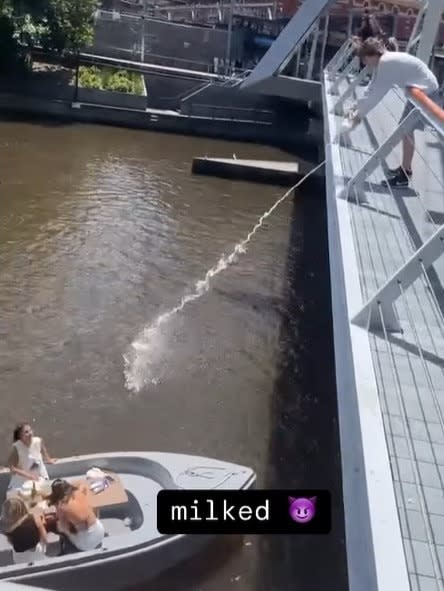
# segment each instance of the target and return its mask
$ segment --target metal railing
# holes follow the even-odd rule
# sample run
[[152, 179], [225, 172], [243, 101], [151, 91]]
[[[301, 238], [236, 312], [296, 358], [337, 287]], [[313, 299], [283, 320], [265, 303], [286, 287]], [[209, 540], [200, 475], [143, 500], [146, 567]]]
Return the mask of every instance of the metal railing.
[[148, 15], [143, 18], [137, 15], [114, 13], [109, 13], [105, 11], [97, 11], [95, 22], [95, 32], [94, 41], [87, 51], [113, 57], [153, 63], [168, 66], [207, 72], [212, 71], [214, 65], [213, 55], [221, 58], [225, 55], [226, 41], [226, 34], [224, 30], [205, 25], [190, 27], [184, 27], [182, 23], [170, 21], [166, 18], [157, 18]]
[[[435, 581], [437, 590], [442, 588], [443, 568], [437, 549], [425, 488], [428, 484], [422, 472], [412, 430], [412, 410], [408, 405], [414, 395], [418, 401], [415, 418], [427, 427], [430, 421], [444, 434], [444, 416], [440, 391], [444, 382], [444, 300], [442, 259], [436, 264], [444, 252], [444, 211], [439, 210], [440, 218], [435, 217], [425, 200], [428, 181], [440, 189], [438, 194], [444, 193], [444, 110], [419, 88], [409, 88], [405, 94], [394, 92], [383, 100], [364, 120], [360, 129], [343, 138], [339, 133], [345, 111], [359, 96], [358, 87], [368, 73], [367, 69], [358, 72], [352, 45], [348, 40], [323, 71], [327, 153], [331, 161], [327, 182], [336, 185], [330, 192], [341, 220], [341, 239], [351, 238], [352, 244], [341, 243], [341, 255], [351, 266], [346, 268], [347, 300], [344, 317], [348, 330], [341, 328], [340, 338], [350, 330], [353, 347], [359, 342], [360, 353], [353, 352], [353, 372], [361, 381], [360, 434], [366, 448], [364, 458], [372, 503], [383, 480], [384, 470], [380, 467], [377, 485], [373, 483], [371, 450], [376, 436], [370, 429], [369, 411], [375, 417], [379, 403], [386, 414], [396, 414], [398, 428], [396, 434], [403, 437], [406, 447], [403, 457], [404, 474], [409, 469], [408, 481], [413, 488], [418, 519], [424, 524], [423, 541], [430, 560], [429, 576]], [[388, 182], [382, 191], [378, 176], [388, 180], [387, 159], [400, 142], [407, 142], [419, 121], [434, 130], [433, 142], [427, 134], [423, 143], [420, 135], [415, 146], [415, 160], [421, 162], [422, 174], [411, 178], [411, 188], [395, 189]], [[372, 517], [375, 560], [380, 580], [388, 581], [394, 567], [378, 549], [383, 546], [385, 532], [376, 517]], [[400, 481], [405, 479], [399, 468], [397, 454], [391, 450], [389, 478]], [[431, 143], [442, 160], [439, 174], [427, 151]], [[405, 101], [414, 107], [400, 122], [395, 113]], [[408, 508], [400, 486], [396, 493], [396, 504]], [[444, 473], [437, 473], [436, 489], [444, 489]], [[429, 463], [440, 465], [432, 445]], [[410, 537], [415, 537], [404, 530], [402, 534], [407, 552]], [[387, 427], [382, 435], [390, 444], [393, 435]], [[412, 37], [412, 51], [420, 33], [418, 25]], [[396, 400], [396, 413], [387, 401], [390, 395]], [[371, 391], [373, 386], [378, 404], [373, 403]], [[407, 568], [398, 561], [398, 574]], [[361, 358], [362, 350], [368, 345], [368, 351]], [[381, 583], [381, 589], [394, 588]], [[369, 332], [376, 333], [377, 337], [367, 337]], [[423, 20], [431, 15], [421, 14]], [[395, 531], [392, 542], [397, 543]]]
[[[370, 329], [377, 330], [385, 329], [391, 332], [399, 332], [401, 327], [394, 308], [394, 303], [402, 294], [400, 286], [405, 290], [422, 275], [444, 252], [444, 225], [436, 228], [434, 234], [419, 248], [411, 256], [368, 300], [363, 307], [353, 318], [353, 322]], [[411, 102], [414, 108], [374, 151], [352, 177], [347, 181], [340, 197], [347, 199], [359, 190], [379, 166], [386, 170], [385, 160], [392, 150], [406, 137], [410, 137], [420, 118], [436, 131], [439, 139], [444, 142], [444, 110], [421, 90], [417, 88], [410, 88], [407, 94], [407, 100]], [[353, 76], [353, 68], [356, 68], [356, 57], [349, 61], [353, 51], [350, 44], [345, 44], [340, 53], [326, 68], [326, 80], [330, 81], [328, 92], [332, 95], [338, 95], [332, 111], [337, 115], [343, 115], [345, 103], [353, 100], [356, 88], [367, 73], [366, 68]], [[365, 191], [360, 191], [359, 203], [366, 203]], [[338, 128], [332, 141], [337, 143], [341, 141]], [[382, 313], [384, 320], [384, 328], [380, 322]]]
[[229, 107], [206, 104], [195, 103], [190, 105], [185, 113], [191, 116], [238, 121], [247, 121], [269, 125], [273, 124], [275, 116], [273, 112], [265, 110], [236, 107]]
[[[230, 3], [215, 3], [202, 3], [150, 5], [144, 16], [165, 20], [174, 21], [184, 20], [198, 24], [208, 24], [209, 20], [211, 19], [218, 23], [224, 23], [230, 18]], [[234, 6], [235, 15], [261, 17], [272, 21], [273, 15], [282, 13], [276, 2], [241, 2], [237, 1]], [[101, 9], [96, 12], [96, 19], [113, 21], [124, 20], [131, 20], [135, 21], [143, 18], [143, 10], [141, 9], [136, 12], [129, 12], [127, 7], [124, 5], [120, 11], [109, 11]]]

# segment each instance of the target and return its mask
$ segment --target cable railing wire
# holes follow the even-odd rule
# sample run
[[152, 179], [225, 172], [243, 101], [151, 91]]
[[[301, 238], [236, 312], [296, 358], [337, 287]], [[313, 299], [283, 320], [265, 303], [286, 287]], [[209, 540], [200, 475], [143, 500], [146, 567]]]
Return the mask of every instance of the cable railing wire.
[[[432, 295], [435, 319], [438, 315], [438, 319], [442, 321], [442, 314], [440, 315], [440, 308], [437, 300], [436, 295], [431, 287], [429, 278], [422, 262], [422, 272], [421, 277], [425, 285], [429, 287], [429, 290]], [[387, 270], [384, 258], [382, 255], [381, 244], [377, 237], [378, 232], [375, 227], [373, 216], [370, 215], [371, 221], [376, 239], [377, 246], [382, 263], [387, 276]], [[417, 342], [417, 347], [423, 363], [425, 364], [421, 346], [416, 328], [411, 319], [410, 323]], [[398, 246], [401, 256], [405, 256], [404, 250], [402, 249], [398, 234], [394, 227], [394, 222], [390, 217], [390, 224]], [[436, 224], [427, 208], [425, 207], [422, 199], [420, 199], [421, 206], [434, 228]], [[408, 238], [408, 244], [414, 248], [411, 238], [404, 224], [400, 224], [401, 230], [406, 238]], [[438, 352], [436, 344], [427, 322], [425, 323], [431, 339], [433, 348]], [[425, 366], [428, 381], [431, 387], [433, 387], [433, 382], [427, 366]], [[353, 186], [356, 204], [361, 204], [357, 192], [357, 188]], [[431, 168], [418, 149], [415, 150], [429, 169]], [[375, 195], [377, 194], [373, 187], [373, 183], [369, 180], [370, 192]], [[377, 274], [374, 265], [372, 255], [368, 258], [372, 263], [374, 273], [376, 278]], [[393, 202], [397, 202], [396, 201], [392, 188], [388, 185]], [[367, 232], [365, 231], [366, 237], [367, 248], [370, 254], [370, 246]], [[356, 220], [353, 214], [354, 231], [356, 237]], [[444, 332], [442, 322], [438, 322], [441, 331], [444, 336]], [[376, 212], [380, 213], [379, 200], [376, 206]], [[388, 106], [387, 110], [392, 117], [395, 118], [393, 113]], [[415, 289], [413, 291], [419, 302], [419, 297]], [[379, 164], [384, 171], [382, 160], [379, 160]], [[348, 201], [351, 195], [349, 191], [347, 197]], [[344, 161], [341, 157], [342, 165], [344, 168]], [[359, 254], [362, 260], [362, 256], [359, 248]], [[438, 178], [433, 171], [434, 177]], [[434, 398], [436, 403], [436, 392]], [[366, 230], [366, 226], [364, 223], [364, 229]], [[392, 252], [389, 247], [388, 252]], [[444, 422], [442, 426], [444, 430]], [[396, 93], [399, 99], [399, 95]]]
[[[416, 149], [415, 152], [420, 158], [425, 166], [431, 173], [433, 177], [437, 180], [439, 184], [443, 186], [443, 182], [438, 176], [433, 168], [429, 164], [426, 158], [422, 154], [416, 145]], [[434, 219], [427, 207], [425, 205], [420, 193], [418, 193], [418, 199], [426, 217], [431, 224], [435, 228], [437, 224]], [[392, 118], [397, 121], [398, 119], [396, 116], [387, 104], [388, 103], [383, 103], [384, 106], [389, 113]], [[379, 164], [380, 164], [384, 174], [385, 179], [387, 182], [386, 168], [382, 160], [379, 160]], [[389, 184], [388, 187], [392, 197], [394, 198], [393, 192]], [[401, 99], [400, 95], [396, 92], [396, 96]]]
[[[418, 334], [406, 293], [401, 282], [398, 283], [400, 292], [403, 297], [404, 305], [406, 309], [409, 324], [414, 336], [415, 343], [418, 353], [432, 396], [435, 408], [441, 427], [444, 433], [444, 415], [442, 411], [439, 399], [436, 392], [427, 362], [425, 361], [422, 346]], [[435, 454], [435, 462], [438, 466], [439, 463], [436, 458]]]
[[[396, 306], [402, 313], [402, 324], [412, 336], [415, 352], [407, 351], [409, 370], [415, 387], [417, 400], [426, 430], [435, 467], [439, 464], [435, 449], [424, 404], [427, 404], [420, 392], [422, 385], [418, 383], [413, 360], [419, 358], [426, 380], [426, 386], [432, 402], [431, 406], [438, 417], [440, 428], [444, 434], [444, 416], [431, 371], [431, 367], [426, 359], [422, 339], [430, 342], [435, 354], [439, 358], [439, 350], [435, 332], [428, 321], [424, 307], [426, 303], [417, 282], [419, 280], [429, 296], [429, 303], [440, 334], [444, 342], [444, 318], [443, 311], [423, 261], [419, 258], [418, 263], [421, 267], [421, 272], [412, 284], [405, 287], [399, 280], [399, 302]], [[401, 420], [420, 510], [424, 521], [425, 532], [437, 589], [444, 589], [443, 574], [437, 550], [422, 479], [418, 463], [421, 459], [414, 445], [414, 437], [409, 420], [400, 374], [392, 340], [389, 336], [382, 303], [377, 301], [377, 309], [386, 349], [390, 362], [390, 369], [395, 387], [396, 397], [401, 414]], [[369, 266], [377, 280], [378, 275], [375, 266], [375, 250], [380, 257], [385, 274], [388, 278], [387, 267], [388, 255], [391, 259], [393, 268], [399, 269], [399, 262], [386, 233], [381, 234], [376, 225], [376, 216], [366, 207], [371, 224], [360, 222], [362, 230], [359, 234], [356, 216], [360, 214], [352, 199], [354, 193], [354, 202], [364, 209], [366, 204], [361, 202], [358, 194], [362, 187], [349, 184], [347, 186], [346, 200], [350, 205], [351, 220], [357, 253], [362, 267], [363, 251], [367, 250]], [[399, 223], [389, 215], [389, 225], [396, 242], [396, 249], [404, 261], [419, 248], [414, 242], [401, 214]], [[389, 213], [385, 207], [382, 194], [375, 189], [374, 175], [381, 168], [386, 181], [387, 176], [383, 158], [380, 158], [375, 169], [366, 180], [368, 185], [365, 189], [366, 194], [370, 194], [374, 197], [371, 202], [376, 214]], [[443, 187], [443, 183], [419, 147], [415, 146], [415, 155], [419, 156], [427, 170]], [[417, 319], [412, 311], [412, 305], [417, 302], [428, 339], [418, 330]], [[422, 195], [418, 194], [420, 208], [424, 211], [426, 219], [434, 229], [437, 224], [424, 202]], [[346, 170], [346, 157], [351, 158], [347, 149], [339, 149], [341, 169]], [[390, 202], [397, 205], [400, 194], [396, 199], [393, 188], [388, 185]], [[382, 387], [378, 388], [388, 409], [387, 393], [383, 381]], [[401, 485], [399, 489], [404, 507], [408, 507], [405, 491]], [[390, 460], [400, 475], [398, 459], [395, 452]], [[367, 272], [361, 273], [360, 278], [365, 289]], [[406, 525], [410, 539], [414, 538], [408, 519]], [[440, 486], [444, 489], [444, 474], [439, 473]], [[392, 119], [396, 118], [389, 106], [385, 105]], [[371, 227], [375, 240], [370, 241], [369, 234]], [[375, 364], [381, 364], [377, 354], [374, 358]], [[379, 371], [383, 376], [384, 370], [381, 366]], [[382, 252], [384, 246], [388, 247], [386, 252]], [[369, 308], [369, 323], [372, 312]], [[410, 544], [410, 540], [403, 541]]]
[[[434, 536], [425, 496], [421, 482], [421, 476], [417, 464], [413, 459], [415, 453], [412, 442], [414, 438], [410, 426], [404, 398], [402, 394], [402, 388], [399, 373], [396, 362], [391, 343], [388, 337], [388, 333], [383, 313], [382, 306], [378, 302], [378, 309], [382, 328], [391, 366], [392, 374], [395, 384], [395, 388], [399, 407], [402, 414], [402, 421], [406, 444], [411, 461], [412, 472], [414, 476], [414, 482], [418, 497], [421, 512], [424, 522], [426, 532], [427, 542], [429, 547], [434, 573], [440, 589], [444, 589], [444, 584], [442, 578], [442, 573], [439, 558], [434, 541]], [[423, 409], [421, 409], [424, 417]]]
[[[422, 272], [420, 278], [431, 297], [434, 305], [431, 306], [435, 319], [438, 319], [438, 325], [442, 335], [444, 337], [443, 321], [443, 317], [439, 303], [428, 276], [427, 272], [421, 260]], [[424, 313], [423, 307], [419, 306], [431, 341], [437, 355], [439, 352], [434, 337]], [[400, 224], [401, 231], [414, 253], [415, 246], [405, 224]], [[398, 233], [394, 227], [394, 222], [390, 217], [390, 224], [398, 246], [401, 256], [405, 256], [399, 240]], [[425, 206], [422, 199], [420, 199], [420, 204], [431, 224], [436, 228], [436, 224], [428, 209]], [[356, 238], [357, 235], [357, 227], [355, 215], [352, 215], [353, 229]], [[429, 169], [431, 168], [417, 147], [416, 151]], [[389, 191], [392, 198], [392, 202], [396, 202], [392, 187], [388, 185]], [[356, 203], [361, 204], [355, 187], [354, 186], [355, 199]], [[385, 105], [387, 110], [394, 120], [395, 116], [389, 106]], [[369, 179], [370, 192], [376, 195], [377, 193], [373, 188], [371, 181]], [[416, 289], [412, 289], [419, 304], [420, 299]], [[370, 254], [368, 233], [366, 237], [367, 248]], [[379, 240], [377, 240], [379, 254], [381, 255], [381, 248]], [[358, 247], [358, 253], [362, 263], [362, 258], [361, 249]], [[376, 210], [379, 213], [383, 212], [377, 203]], [[373, 229], [377, 238], [377, 233], [372, 219]], [[382, 169], [384, 170], [382, 161], [380, 158], [379, 163]], [[386, 270], [384, 257], [380, 257]], [[428, 378], [430, 383], [431, 379], [430, 372], [428, 372]], [[442, 184], [440, 180], [431, 170], [435, 177]], [[376, 278], [377, 275], [373, 265], [373, 270]], [[397, 97], [401, 100], [399, 94], [395, 93]], [[343, 168], [345, 163], [341, 157]], [[368, 259], [373, 262], [371, 255]], [[349, 199], [350, 192], [348, 192], [347, 199]], [[365, 274], [363, 277], [365, 285]], [[387, 252], [392, 252], [389, 248]], [[416, 336], [417, 332], [415, 328]]]

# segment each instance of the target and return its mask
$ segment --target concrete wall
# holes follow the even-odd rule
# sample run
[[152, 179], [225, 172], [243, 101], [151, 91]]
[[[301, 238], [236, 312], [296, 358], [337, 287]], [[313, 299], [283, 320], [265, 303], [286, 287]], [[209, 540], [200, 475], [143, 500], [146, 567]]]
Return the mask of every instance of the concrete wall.
[[[206, 81], [198, 81], [184, 77], [174, 77], [162, 74], [145, 75], [145, 81], [147, 88], [147, 101], [149, 107], [161, 109], [172, 109], [179, 110], [183, 113], [196, 116], [250, 118], [269, 121], [280, 122], [285, 126], [288, 122], [289, 125], [298, 124], [299, 128], [308, 129], [311, 112], [305, 103], [286, 100], [279, 97], [239, 90], [235, 87], [226, 87], [216, 84], [208, 87]], [[253, 110], [257, 113], [242, 114], [242, 110]], [[270, 113], [259, 113], [259, 111], [272, 112], [270, 117]], [[185, 98], [192, 93], [194, 93], [190, 98]], [[202, 92], [195, 92], [201, 88]]]
[[180, 109], [185, 110], [192, 104], [212, 104], [222, 106], [231, 106], [239, 108], [252, 109], [269, 109], [269, 102], [267, 98], [256, 93], [244, 92], [235, 87], [226, 87], [214, 84], [202, 89], [202, 91], [187, 99], [182, 100]]
[[[280, 115], [280, 111], [284, 106], [285, 103], [278, 97], [271, 97], [254, 92], [250, 92], [241, 90], [237, 87], [226, 87], [215, 84], [205, 88], [188, 99], [181, 100], [181, 111], [188, 112], [197, 105], [212, 105], [222, 107], [231, 107], [237, 109], [254, 109], [260, 111], [274, 111], [277, 117]], [[305, 105], [301, 103], [293, 102], [290, 112], [285, 111], [285, 118], [292, 114], [298, 117], [302, 117], [307, 114], [307, 109]]]
[[145, 83], [147, 90], [147, 103], [149, 107], [163, 109], [179, 109], [180, 107], [182, 98], [196, 90], [206, 85], [208, 81], [191, 78], [184, 76], [174, 76], [164, 73], [145, 75]]
[[295, 101], [313, 102], [321, 105], [321, 93], [322, 87], [320, 82], [309, 80], [293, 78], [293, 77], [279, 75], [281, 76], [272, 76], [257, 83], [246, 89], [270, 96], [283, 97]]
[[119, 126], [180, 134], [265, 144], [286, 148], [301, 156], [305, 161], [317, 161], [319, 146], [317, 141], [309, 137], [305, 132], [308, 122], [303, 120], [279, 124], [259, 123], [189, 117], [186, 116], [125, 110], [92, 105], [74, 109], [69, 102], [39, 99], [34, 97], [0, 93], [0, 111], [12, 113], [23, 114], [41, 117], [54, 117], [61, 120], [100, 123]]
[[217, 86], [211, 86], [194, 95], [188, 100], [182, 101], [181, 111], [193, 115], [223, 116], [224, 109], [227, 117], [240, 118], [251, 118], [255, 120], [271, 121], [275, 124], [283, 127], [296, 125], [299, 130], [307, 131], [312, 112], [305, 103], [290, 100], [277, 96], [272, 96], [239, 90], [238, 88], [229, 88]]
[[75, 90], [72, 80], [73, 75], [71, 71], [57, 76], [43, 74], [15, 79], [9, 76], [4, 76], [0, 77], [0, 86], [1, 92], [6, 93], [17, 94], [44, 99], [52, 98], [52, 99], [69, 101], [73, 99]]

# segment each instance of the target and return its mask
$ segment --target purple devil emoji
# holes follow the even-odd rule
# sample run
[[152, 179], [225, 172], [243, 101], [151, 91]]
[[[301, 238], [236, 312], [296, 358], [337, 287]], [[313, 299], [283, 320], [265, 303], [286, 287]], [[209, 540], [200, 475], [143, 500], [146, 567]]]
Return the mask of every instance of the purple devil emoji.
[[315, 515], [316, 511], [316, 507], [315, 504], [317, 499], [316, 497], [306, 498], [297, 498], [289, 497], [289, 504], [290, 502], [289, 511], [290, 516], [296, 523], [307, 523], [311, 521]]

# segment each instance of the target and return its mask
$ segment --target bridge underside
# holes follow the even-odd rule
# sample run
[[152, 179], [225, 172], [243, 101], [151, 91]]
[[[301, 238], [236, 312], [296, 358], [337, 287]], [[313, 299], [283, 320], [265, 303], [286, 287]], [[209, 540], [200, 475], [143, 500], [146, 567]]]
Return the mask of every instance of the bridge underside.
[[[298, 67], [293, 67], [292, 63], [301, 47], [313, 33], [314, 28], [322, 16], [327, 14], [330, 7], [334, 4], [335, 0], [310, 0], [310, 2], [304, 2], [273, 44], [240, 87], [245, 90], [252, 90], [266, 94], [283, 96], [291, 99], [321, 102], [321, 83], [313, 80], [311, 74], [314, 63], [304, 64], [310, 72], [307, 78], [298, 77]], [[315, 60], [319, 30], [317, 28], [313, 40], [313, 47], [308, 61]], [[328, 31], [324, 22], [324, 32]]]

